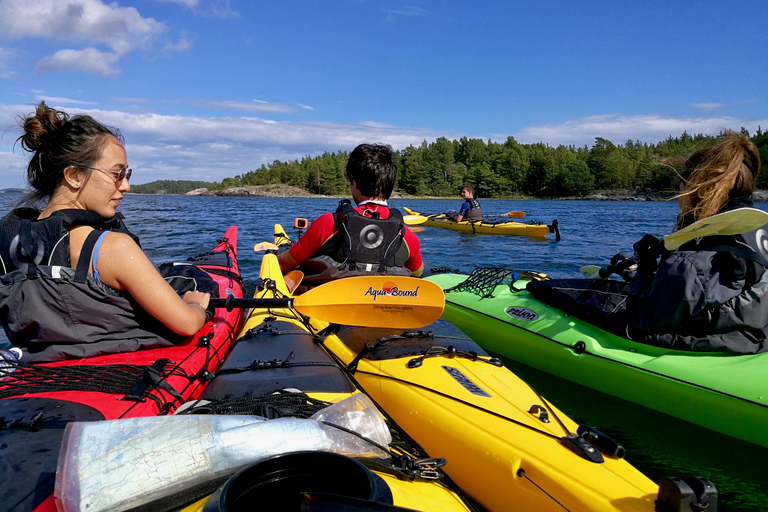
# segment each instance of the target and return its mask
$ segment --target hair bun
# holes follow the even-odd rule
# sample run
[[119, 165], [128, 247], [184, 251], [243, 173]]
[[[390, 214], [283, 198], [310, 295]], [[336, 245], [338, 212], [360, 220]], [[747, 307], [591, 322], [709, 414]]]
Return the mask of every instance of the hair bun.
[[65, 123], [69, 120], [69, 116], [65, 113], [48, 107], [44, 101], [38, 104], [34, 115], [31, 115], [24, 120], [23, 124], [24, 134], [20, 137], [20, 141], [24, 149], [35, 152], [46, 149], [52, 143], [57, 133]]

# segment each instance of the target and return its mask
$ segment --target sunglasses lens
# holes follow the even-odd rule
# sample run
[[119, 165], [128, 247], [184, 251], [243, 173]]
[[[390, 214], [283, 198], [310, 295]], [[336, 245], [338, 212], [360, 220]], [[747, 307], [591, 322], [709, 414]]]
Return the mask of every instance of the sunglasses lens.
[[121, 168], [117, 176], [118, 180], [118, 181], [122, 181], [124, 179], [129, 180], [131, 176], [132, 172], [132, 169], [128, 168]]

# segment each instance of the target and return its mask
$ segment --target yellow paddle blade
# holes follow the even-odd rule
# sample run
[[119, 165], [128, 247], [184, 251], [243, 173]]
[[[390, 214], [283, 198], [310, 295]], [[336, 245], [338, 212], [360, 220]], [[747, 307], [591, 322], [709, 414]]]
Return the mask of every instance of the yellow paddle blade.
[[279, 224], [274, 224], [274, 241], [275, 245], [291, 244], [291, 238], [287, 235], [283, 227]]
[[409, 228], [411, 232], [417, 233], [415, 232], [421, 232], [425, 231], [425, 228], [421, 227], [413, 227]]
[[416, 225], [421, 224], [427, 221], [427, 217], [420, 215], [411, 214], [403, 216], [404, 223], [407, 225]]
[[323, 320], [327, 322], [355, 326], [376, 326], [408, 329], [426, 326], [439, 318], [443, 311], [445, 300], [442, 289], [434, 282], [408, 277], [386, 276], [362, 276], [342, 279], [330, 282], [308, 291], [294, 300], [295, 309], [305, 315]]
[[712, 235], [734, 235], [748, 232], [759, 228], [768, 222], [768, 215], [765, 211], [754, 208], [741, 208], [714, 215], [698, 221], [678, 231], [663, 237], [664, 243], [667, 250], [672, 250], [676, 249], [685, 243], [696, 238]]
[[287, 287], [289, 293], [293, 293], [303, 280], [304, 274], [301, 270], [292, 270], [284, 275], [284, 280]]
[[269, 251], [276, 251], [278, 250], [278, 246], [274, 244], [267, 242], [262, 242], [258, 244], [257, 243], [254, 247], [254, 252]]

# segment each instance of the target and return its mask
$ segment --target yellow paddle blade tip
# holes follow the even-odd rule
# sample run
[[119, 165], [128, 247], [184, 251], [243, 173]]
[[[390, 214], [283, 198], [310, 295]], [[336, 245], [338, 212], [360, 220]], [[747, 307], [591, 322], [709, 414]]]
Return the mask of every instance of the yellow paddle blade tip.
[[411, 214], [403, 216], [404, 223], [407, 225], [416, 225], [421, 224], [427, 221], [427, 217], [422, 216], [420, 215]]
[[278, 250], [278, 246], [272, 243], [266, 242], [262, 242], [258, 244], [257, 243], [254, 247], [254, 252], [268, 251], [273, 250], [271, 251], [276, 251]]

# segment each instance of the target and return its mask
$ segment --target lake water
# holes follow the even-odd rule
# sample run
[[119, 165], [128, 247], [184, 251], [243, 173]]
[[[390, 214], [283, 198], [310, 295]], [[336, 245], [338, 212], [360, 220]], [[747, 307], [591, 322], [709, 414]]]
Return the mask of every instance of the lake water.
[[[768, 449], [738, 441], [519, 365], [510, 360], [505, 363], [576, 421], [601, 430], [626, 446], [628, 460], [655, 481], [664, 476], [700, 475], [713, 480], [719, 491], [718, 511], [763, 511], [768, 509]], [[486, 214], [521, 210], [527, 214], [520, 221], [534, 220], [550, 224], [555, 217], [560, 223], [562, 241], [536, 240], [521, 237], [474, 235], [432, 228], [419, 231], [425, 268], [446, 267], [468, 273], [475, 267], [494, 266], [541, 271], [555, 278], [580, 277], [579, 268], [586, 264], [604, 265], [617, 252], [631, 252], [632, 244], [647, 233], [657, 236], [670, 232], [677, 212], [677, 204], [668, 202], [631, 202], [480, 200]], [[294, 217], [314, 218], [323, 212], [336, 209], [338, 198], [240, 198], [128, 195], [121, 206], [130, 227], [141, 238], [144, 249], [155, 263], [169, 261], [206, 251], [230, 224], [238, 225], [239, 262], [250, 293], [259, 267], [260, 255], [251, 250], [256, 243], [272, 240], [273, 223], [281, 223], [291, 234]], [[426, 214], [460, 208], [461, 199], [452, 200], [394, 200], [389, 203], [397, 207], [406, 206]], [[0, 193], [0, 211], [7, 212], [18, 197]], [[437, 324], [437, 330], [456, 334], [455, 328], [442, 321]], [[768, 210], [768, 204], [758, 204], [760, 208]]]

